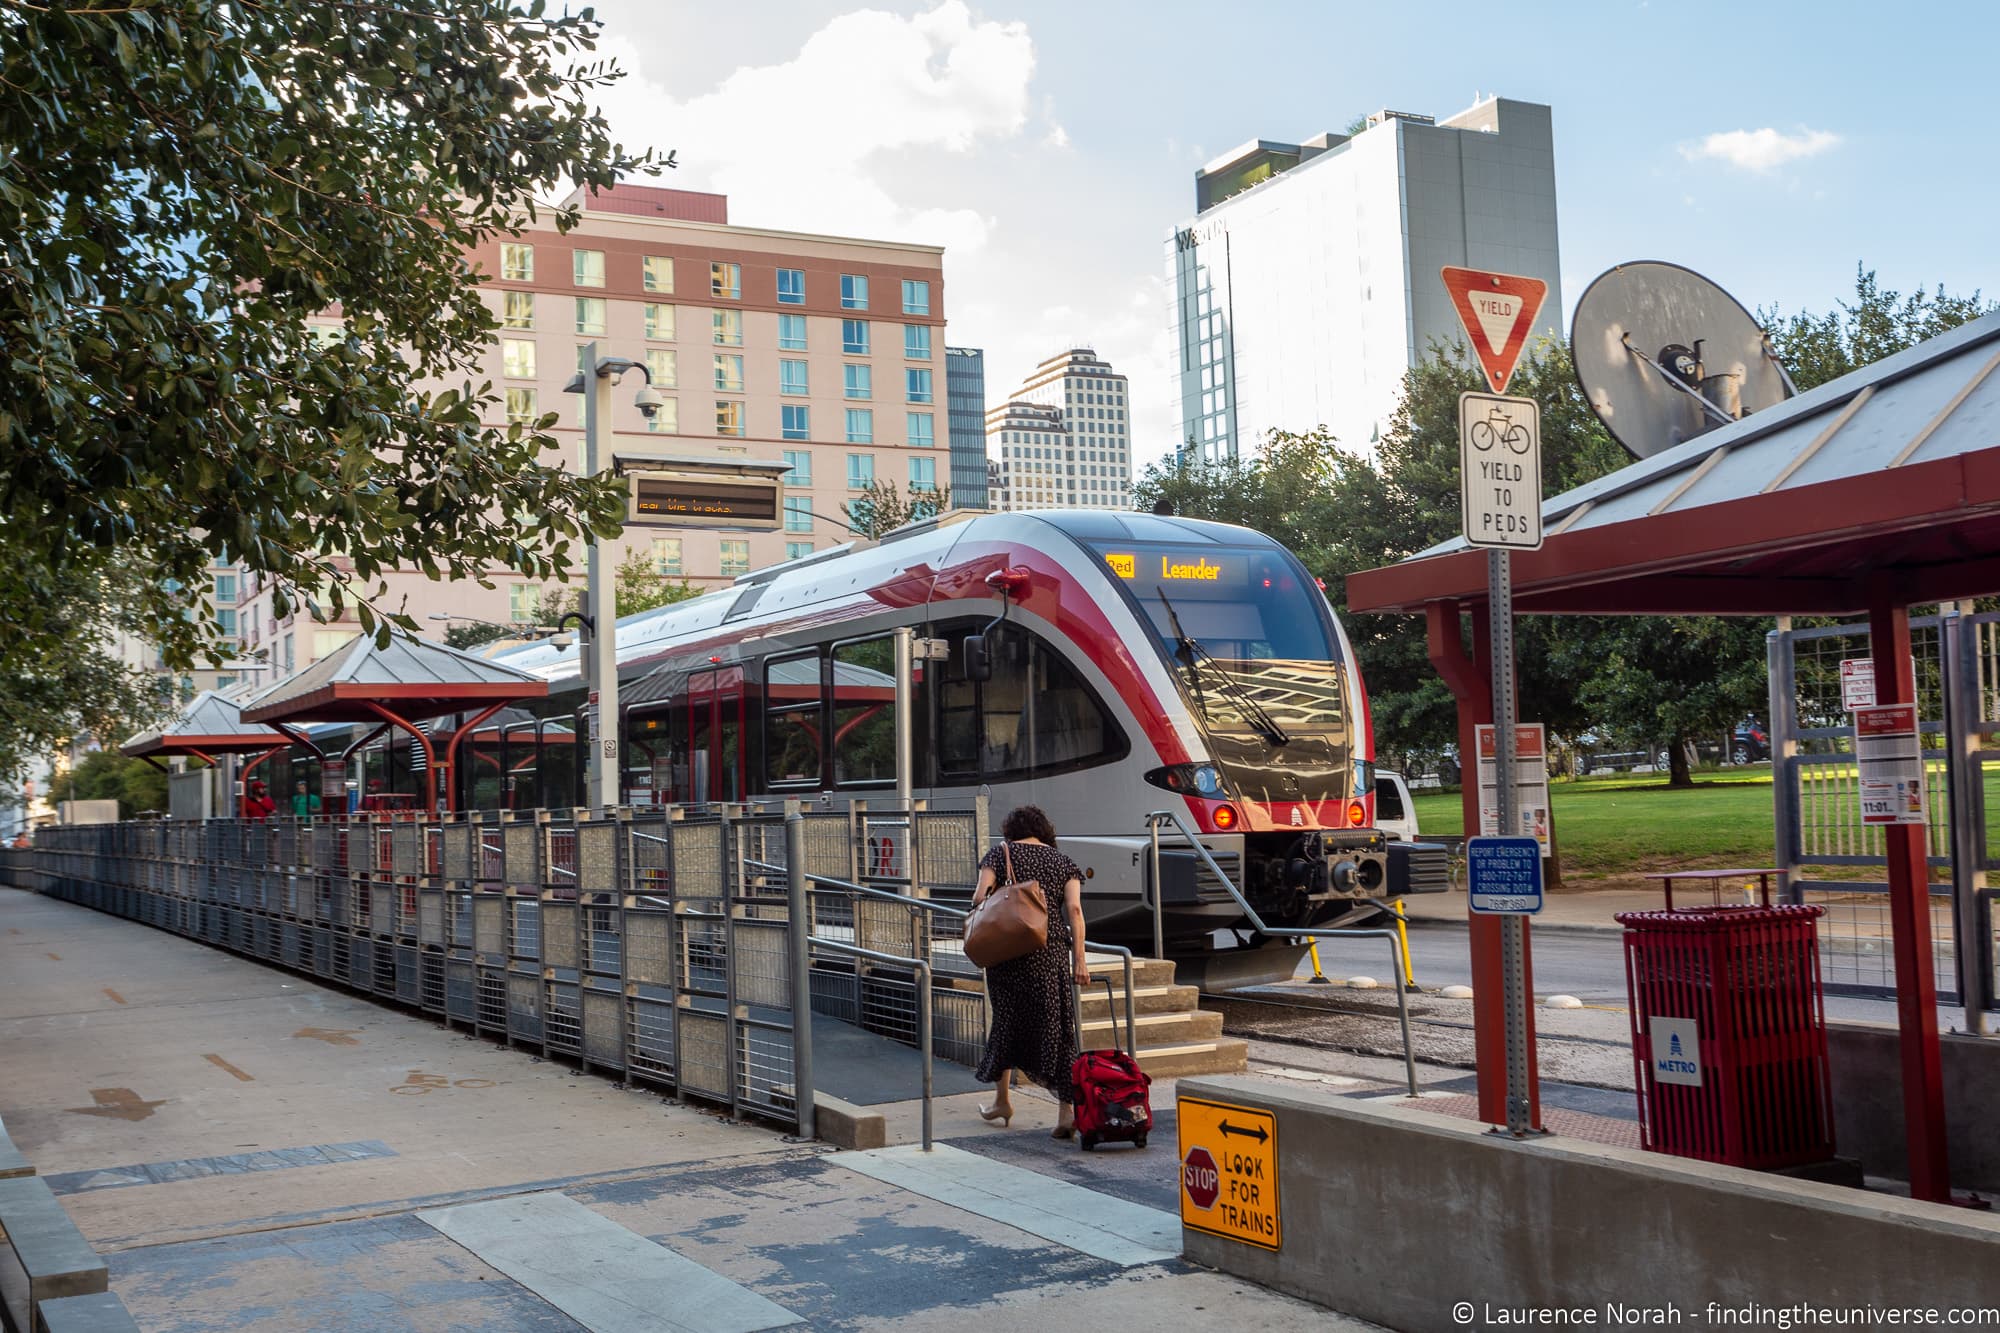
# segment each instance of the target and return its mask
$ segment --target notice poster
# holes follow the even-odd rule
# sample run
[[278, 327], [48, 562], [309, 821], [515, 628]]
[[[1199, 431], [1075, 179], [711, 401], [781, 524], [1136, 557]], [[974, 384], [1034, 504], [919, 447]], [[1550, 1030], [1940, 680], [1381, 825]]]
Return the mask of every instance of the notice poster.
[[1864, 825], [1926, 824], [1926, 792], [1915, 705], [1866, 706], [1855, 710], [1855, 747], [1859, 770], [1859, 794]]
[[1494, 726], [1478, 726], [1478, 767], [1480, 830], [1482, 836], [1534, 837], [1546, 858], [1550, 848], [1549, 796], [1544, 725], [1538, 723], [1515, 726], [1514, 782], [1519, 828], [1503, 830], [1498, 827], [1498, 792], [1496, 771]]

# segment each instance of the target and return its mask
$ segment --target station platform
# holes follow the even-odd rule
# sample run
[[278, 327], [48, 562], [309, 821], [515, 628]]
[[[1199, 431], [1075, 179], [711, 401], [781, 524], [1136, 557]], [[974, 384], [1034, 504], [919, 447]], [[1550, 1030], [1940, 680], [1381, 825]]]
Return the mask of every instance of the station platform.
[[973, 1109], [986, 1095], [940, 1078], [935, 1153], [914, 1147], [915, 1102], [884, 1104], [892, 1147], [850, 1154], [595, 1077], [145, 926], [18, 890], [0, 889], [0, 1122], [109, 1266], [111, 1286], [143, 1329], [670, 1329], [1034, 1327], [1367, 1328], [1322, 1309], [1186, 1263], [1180, 1254], [1170, 1081], [1155, 1086], [1159, 1140], [1151, 1150], [1082, 1152], [1048, 1137], [1054, 1103], [1022, 1089], [1011, 1129], [986, 1126]]

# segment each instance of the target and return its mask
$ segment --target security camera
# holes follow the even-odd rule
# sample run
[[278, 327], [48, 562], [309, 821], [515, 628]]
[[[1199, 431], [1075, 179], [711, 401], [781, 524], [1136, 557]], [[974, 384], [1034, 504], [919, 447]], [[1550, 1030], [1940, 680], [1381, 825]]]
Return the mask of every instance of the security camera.
[[567, 630], [562, 630], [552, 636], [551, 642], [558, 650], [567, 650], [575, 641], [573, 634]]
[[649, 420], [653, 418], [666, 400], [648, 383], [642, 387], [635, 396], [634, 403], [643, 416]]

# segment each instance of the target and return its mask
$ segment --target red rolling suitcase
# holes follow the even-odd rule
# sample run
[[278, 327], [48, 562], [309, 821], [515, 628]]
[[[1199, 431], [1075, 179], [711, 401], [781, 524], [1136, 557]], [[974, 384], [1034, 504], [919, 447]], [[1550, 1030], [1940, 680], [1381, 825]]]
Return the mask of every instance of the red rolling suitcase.
[[1071, 1074], [1075, 1094], [1074, 1119], [1081, 1150], [1092, 1151], [1101, 1143], [1130, 1142], [1143, 1150], [1152, 1126], [1149, 1091], [1151, 1079], [1139, 1066], [1133, 1054], [1116, 1048], [1119, 1027], [1114, 994], [1109, 979], [1102, 979], [1110, 1002], [1114, 1049], [1082, 1052], [1073, 1063]]

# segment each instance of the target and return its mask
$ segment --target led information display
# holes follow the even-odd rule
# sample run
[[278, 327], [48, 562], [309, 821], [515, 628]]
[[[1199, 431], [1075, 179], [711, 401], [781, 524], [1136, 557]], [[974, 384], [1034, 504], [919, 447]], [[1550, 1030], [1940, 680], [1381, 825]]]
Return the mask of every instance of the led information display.
[[779, 522], [779, 483], [774, 479], [749, 478], [729, 479], [655, 472], [630, 475], [629, 523], [673, 527], [705, 526], [776, 529]]

